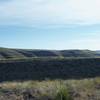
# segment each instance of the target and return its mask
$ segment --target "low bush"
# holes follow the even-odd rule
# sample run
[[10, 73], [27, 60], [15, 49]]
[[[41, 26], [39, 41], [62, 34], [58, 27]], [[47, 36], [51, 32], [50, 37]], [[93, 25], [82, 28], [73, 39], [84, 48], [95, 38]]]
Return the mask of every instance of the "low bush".
[[68, 89], [69, 88], [64, 87], [60, 87], [62, 88], [58, 89], [57, 93], [55, 97], [55, 100], [73, 100], [73, 98], [70, 93]]

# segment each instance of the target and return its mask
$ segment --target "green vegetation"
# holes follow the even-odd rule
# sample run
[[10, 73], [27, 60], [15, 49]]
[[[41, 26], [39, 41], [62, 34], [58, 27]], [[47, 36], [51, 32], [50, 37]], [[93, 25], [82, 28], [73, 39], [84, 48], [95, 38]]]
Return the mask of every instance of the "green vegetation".
[[76, 79], [87, 78], [91, 78], [95, 77], [100, 76], [100, 58], [79, 58], [75, 59], [69, 58], [71, 59], [65, 58], [33, 58], [35, 59], [18, 60], [0, 61], [0, 81], [10, 81], [19, 80], [23, 81], [26, 80], [37, 80], [54, 79], [52, 80], [59, 79]]
[[73, 98], [69, 92], [69, 90], [65, 87], [61, 86], [59, 90], [58, 88], [58, 91], [56, 95], [55, 100], [73, 100]]

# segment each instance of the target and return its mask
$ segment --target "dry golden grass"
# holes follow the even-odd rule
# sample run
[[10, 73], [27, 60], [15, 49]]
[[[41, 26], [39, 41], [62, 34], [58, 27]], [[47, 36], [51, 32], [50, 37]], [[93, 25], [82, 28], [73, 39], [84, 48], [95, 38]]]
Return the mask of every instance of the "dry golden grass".
[[[6, 93], [10, 91], [12, 93], [8, 94], [11, 95], [13, 94], [17, 99], [14, 100], [25, 100], [21, 98], [19, 99], [17, 98], [20, 97], [18, 96], [23, 97], [24, 93], [23, 95], [24, 92], [28, 93], [35, 98], [37, 98], [39, 100], [48, 100], [49, 97], [50, 100], [54, 100], [54, 99], [56, 96], [59, 90], [63, 87], [65, 88], [64, 91], [69, 91], [69, 95], [72, 96], [73, 100], [100, 100], [100, 77], [96, 77], [98, 78], [85, 79], [79, 80], [52, 80], [38, 81], [34, 81], [18, 82], [4, 82], [0, 84], [0, 99], [3, 94], [4, 98], [6, 97]], [[1, 98], [0, 100], [2, 100]]]

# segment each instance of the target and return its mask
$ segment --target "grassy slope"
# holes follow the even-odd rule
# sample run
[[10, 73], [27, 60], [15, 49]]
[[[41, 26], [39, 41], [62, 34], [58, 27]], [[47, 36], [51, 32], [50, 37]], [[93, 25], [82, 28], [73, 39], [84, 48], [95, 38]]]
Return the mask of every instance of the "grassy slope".
[[36, 57], [100, 57], [100, 55], [95, 52], [96, 51], [84, 50], [61, 50], [63, 51], [55, 50], [34, 50], [28, 49], [30, 50], [26, 49], [12, 49], [4, 48], [0, 48], [0, 57], [1, 61], [3, 59], [22, 59]]

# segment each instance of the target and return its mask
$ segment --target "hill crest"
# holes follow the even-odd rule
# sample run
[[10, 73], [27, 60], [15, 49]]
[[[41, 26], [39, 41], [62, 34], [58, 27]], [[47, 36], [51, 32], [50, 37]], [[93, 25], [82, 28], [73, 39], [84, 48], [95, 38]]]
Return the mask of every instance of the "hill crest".
[[30, 49], [14, 49], [4, 48], [0, 48], [0, 60], [5, 59], [22, 59], [27, 58], [42, 57], [100, 57], [100, 53], [99, 55], [96, 51], [86, 50], [47, 50], [33, 49], [34, 50]]

